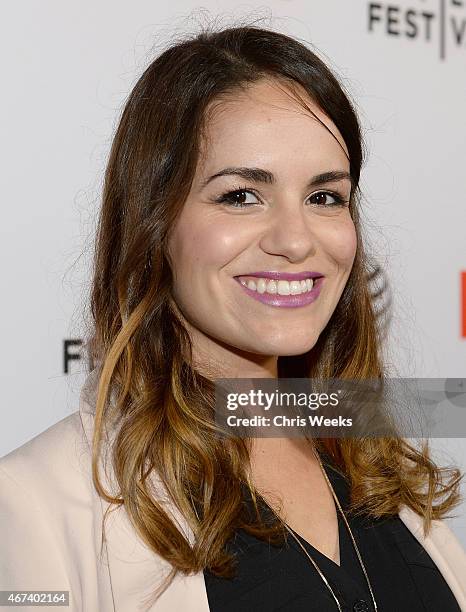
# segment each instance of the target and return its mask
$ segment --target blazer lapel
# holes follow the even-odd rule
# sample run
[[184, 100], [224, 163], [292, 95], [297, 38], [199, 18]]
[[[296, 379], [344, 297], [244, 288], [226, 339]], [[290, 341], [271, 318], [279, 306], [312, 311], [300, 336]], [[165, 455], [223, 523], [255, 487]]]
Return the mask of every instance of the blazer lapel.
[[422, 518], [407, 506], [402, 506], [399, 513], [401, 519], [425, 549], [439, 569], [457, 600], [459, 606], [462, 612], [466, 612], [466, 554], [458, 540], [445, 521], [434, 520], [428, 535], [424, 536]]
[[[179, 573], [165, 591], [156, 601], [152, 596], [156, 589], [170, 573], [170, 564], [150, 550], [136, 533], [123, 507], [114, 507], [108, 512], [105, 524], [105, 538], [101, 560], [100, 555], [101, 538], [96, 536], [97, 575], [100, 609], [106, 612], [123, 612], [129, 610], [138, 610], [138, 612], [173, 612], [173, 610], [188, 610], [192, 612], [209, 612], [209, 607], [203, 571], [187, 577]], [[80, 417], [90, 450], [93, 436], [95, 398], [88, 395], [96, 391], [86, 386], [80, 397]], [[193, 542], [193, 534], [187, 523], [173, 505], [168, 502], [161, 483], [153, 477], [152, 481], [158, 500], [165, 500], [168, 511], [185, 534], [189, 541]], [[96, 533], [100, 535], [103, 516], [110, 504], [100, 498], [95, 491], [93, 503]], [[115, 491], [111, 470], [105, 469], [104, 465], [111, 467], [107, 457], [100, 463], [100, 474], [103, 486], [109, 491]]]
[[[149, 612], [172, 612], [177, 609], [195, 612], [209, 612], [208, 599], [202, 572], [189, 576], [178, 574], [162, 595], [156, 601], [152, 594], [169, 574], [171, 568], [167, 562], [150, 550], [136, 534], [124, 508], [120, 507], [108, 514], [105, 531], [105, 552], [112, 592], [113, 606], [105, 609], [120, 612], [131, 610]], [[102, 506], [102, 517], [107, 505], [105, 501]]]

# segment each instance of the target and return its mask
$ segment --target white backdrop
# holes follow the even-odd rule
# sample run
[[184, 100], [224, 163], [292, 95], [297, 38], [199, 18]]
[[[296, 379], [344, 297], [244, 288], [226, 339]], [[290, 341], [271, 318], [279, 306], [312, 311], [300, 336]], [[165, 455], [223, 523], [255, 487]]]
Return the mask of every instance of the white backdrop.
[[[112, 0], [69, 2], [28, 0], [7, 5], [0, 27], [2, 93], [0, 97], [2, 222], [0, 226], [0, 257], [3, 282], [1, 321], [2, 360], [0, 372], [3, 392], [0, 456], [6, 453], [76, 409], [85, 366], [84, 361], [72, 360], [64, 373], [63, 341], [82, 337], [82, 313], [89, 282], [89, 257], [106, 158], [120, 108], [142, 70], [175, 33], [197, 30], [198, 24], [214, 19], [220, 24], [237, 23], [238, 19], [266, 18], [257, 25], [271, 26], [311, 44], [338, 74], [358, 106], [370, 157], [362, 173], [363, 212], [373, 244], [391, 282], [393, 298], [387, 353], [397, 375], [408, 377], [465, 377], [466, 337], [462, 336], [460, 274], [466, 271], [466, 178], [465, 168], [466, 48], [466, 3], [461, 0], [412, 0], [395, 3], [331, 0], [323, 2], [284, 0], [243, 4], [232, 12], [230, 2], [204, 2], [202, 6], [185, 0], [163, 5], [141, 0], [131, 3]], [[466, 468], [466, 439], [433, 439], [437, 460]], [[466, 503], [449, 523], [466, 546]], [[79, 356], [79, 345], [69, 348]]]

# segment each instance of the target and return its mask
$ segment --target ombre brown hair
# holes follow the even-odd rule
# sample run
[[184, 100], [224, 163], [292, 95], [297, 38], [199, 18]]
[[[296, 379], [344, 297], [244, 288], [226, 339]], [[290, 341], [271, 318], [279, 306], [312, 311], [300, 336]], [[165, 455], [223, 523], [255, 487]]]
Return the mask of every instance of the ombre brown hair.
[[[335, 311], [313, 348], [306, 355], [278, 357], [278, 377], [373, 379], [385, 377], [380, 351], [381, 337], [368, 286], [369, 260], [363, 240], [359, 209], [361, 195], [359, 182], [364, 150], [360, 124], [352, 102], [335, 76], [317, 55], [299, 41], [276, 31], [243, 25], [215, 31], [206, 28], [169, 46], [148, 66], [129, 95], [115, 134], [107, 166], [95, 248], [91, 299], [92, 329], [86, 343], [89, 361], [100, 367], [93, 446], [93, 480], [99, 495], [112, 504], [123, 505], [133, 525], [147, 546], [171, 564], [173, 572], [194, 573], [206, 568], [219, 575], [230, 576], [235, 566], [224, 545], [238, 527], [276, 544], [283, 538], [283, 526], [276, 516], [249, 512], [244, 502], [245, 490], [256, 500], [262, 499], [251, 480], [249, 469], [249, 440], [218, 435], [214, 420], [214, 382], [193, 369], [191, 339], [172, 305], [172, 274], [167, 255], [167, 238], [188, 195], [202, 149], [210, 107], [262, 78], [275, 79], [297, 97], [300, 87], [336, 125], [347, 145], [353, 183], [350, 210], [357, 234], [357, 250], [352, 271]], [[327, 454], [352, 486], [350, 512], [378, 517], [396, 515], [403, 503], [423, 517], [426, 534], [433, 519], [441, 518], [460, 502], [459, 484], [462, 477], [458, 468], [440, 468], [432, 461], [427, 443], [420, 450], [400, 437], [347, 439], [314, 439], [316, 447]], [[151, 489], [150, 474], [156, 474], [174, 504], [191, 528], [195, 538], [190, 543]], [[111, 424], [115, 429], [110, 453], [118, 491], [107, 491], [102, 485], [99, 468], [105, 429]]]

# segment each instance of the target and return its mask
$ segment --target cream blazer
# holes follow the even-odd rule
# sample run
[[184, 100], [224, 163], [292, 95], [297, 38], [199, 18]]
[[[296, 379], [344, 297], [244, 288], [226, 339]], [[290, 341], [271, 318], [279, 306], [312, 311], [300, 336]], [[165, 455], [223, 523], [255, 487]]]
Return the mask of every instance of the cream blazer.
[[[149, 550], [135, 532], [123, 507], [110, 513], [106, 525], [106, 539], [101, 557], [102, 517], [107, 505], [96, 493], [92, 485], [90, 445], [92, 437], [96, 383], [94, 371], [88, 378], [81, 392], [78, 410], [60, 421], [17, 449], [0, 459], [0, 590], [32, 591], [59, 590], [69, 591], [70, 608], [70, 612], [208, 612], [209, 608], [203, 572], [186, 577], [179, 574], [155, 603], [143, 604], [170, 569], [168, 563]], [[428, 537], [423, 536], [421, 518], [406, 506], [400, 510], [399, 517], [424, 547], [448, 583], [462, 611], [466, 612], [466, 554], [456, 537], [444, 521], [435, 521]], [[193, 536], [185, 521], [167, 500], [167, 507], [191, 542]], [[20, 610], [36, 612], [38, 607], [24, 606]]]

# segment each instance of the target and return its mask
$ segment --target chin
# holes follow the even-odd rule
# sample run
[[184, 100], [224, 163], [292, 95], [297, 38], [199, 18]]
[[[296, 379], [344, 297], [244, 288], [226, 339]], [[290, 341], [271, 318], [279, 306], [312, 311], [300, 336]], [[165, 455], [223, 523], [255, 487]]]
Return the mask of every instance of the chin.
[[257, 346], [257, 348], [250, 351], [254, 353], [273, 356], [296, 356], [304, 354], [311, 350], [315, 345], [317, 341], [317, 337], [311, 341], [309, 341], [291, 342], [289, 338], [286, 341], [270, 343], [266, 346], [263, 344]]
[[268, 344], [272, 350], [271, 354], [279, 356], [292, 356], [304, 354], [311, 350], [317, 342], [319, 337], [319, 333], [311, 333], [301, 337], [296, 335], [294, 331], [290, 329], [288, 334], [287, 334], [282, 337], [276, 338]]
[[314, 345], [310, 346], [302, 347], [291, 348], [287, 350], [285, 350], [277, 351], [276, 355], [280, 357], [291, 356], [297, 356], [302, 355], [308, 352], [312, 349]]

